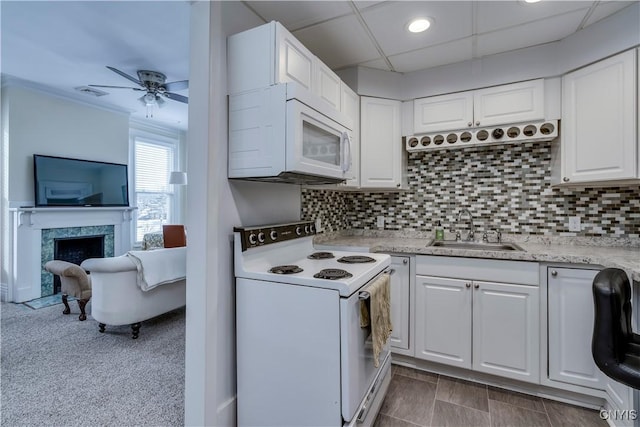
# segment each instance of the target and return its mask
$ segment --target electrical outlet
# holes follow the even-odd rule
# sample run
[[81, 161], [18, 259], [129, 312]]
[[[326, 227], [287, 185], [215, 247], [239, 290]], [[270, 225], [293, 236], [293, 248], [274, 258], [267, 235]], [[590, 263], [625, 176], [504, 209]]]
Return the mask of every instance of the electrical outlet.
[[376, 223], [378, 228], [384, 228], [385, 222], [385, 217], [383, 216], [377, 216]]
[[569, 217], [569, 231], [572, 231], [577, 232], [581, 231], [581, 218], [578, 216], [571, 216], [573, 217]]
[[316, 232], [321, 232], [322, 230], [322, 223], [321, 218], [316, 218], [315, 222], [315, 226]]

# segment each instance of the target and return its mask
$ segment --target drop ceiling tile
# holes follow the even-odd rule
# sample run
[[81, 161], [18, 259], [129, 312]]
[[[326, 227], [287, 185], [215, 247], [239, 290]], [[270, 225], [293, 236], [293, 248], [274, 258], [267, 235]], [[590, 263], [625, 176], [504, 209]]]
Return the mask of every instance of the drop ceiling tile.
[[360, 11], [367, 9], [374, 6], [378, 6], [384, 3], [388, 3], [388, 1], [355, 1], [353, 2]]
[[[427, 1], [415, 2], [409, 1], [388, 3], [363, 11], [362, 16], [385, 54], [392, 55], [427, 47], [431, 45], [464, 38], [471, 35], [472, 27], [472, 1]], [[420, 17], [431, 17], [434, 21], [431, 28], [422, 33], [415, 34], [407, 32], [406, 27], [410, 20]]]
[[409, 72], [459, 62], [466, 60], [472, 59], [472, 49], [473, 41], [471, 36], [467, 38], [442, 44], [435, 46], [404, 53], [398, 55], [390, 56], [389, 59], [397, 72]]
[[554, 17], [558, 15], [579, 10], [583, 11], [584, 17], [593, 3], [592, 1], [543, 1], [536, 3], [529, 4], [522, 1], [480, 1], [476, 3], [476, 33], [481, 34], [499, 29], [511, 27], [542, 19]]
[[390, 70], [385, 60], [381, 58], [370, 61], [364, 62], [358, 65], [360, 65], [365, 67], [372, 68], [386, 71], [390, 71]]
[[267, 21], [277, 20], [284, 25], [290, 31], [294, 31], [301, 28], [341, 16], [353, 13], [352, 9], [348, 2], [342, 1], [250, 1], [245, 3]]
[[476, 57], [480, 57], [550, 42], [559, 40], [575, 32], [584, 16], [584, 11], [577, 11], [505, 29], [483, 34], [477, 36], [477, 44]]
[[585, 27], [592, 24], [633, 4], [638, 2], [636, 1], [601, 1], [596, 7], [592, 14], [585, 23]]
[[380, 57], [379, 53], [369, 37], [354, 15], [350, 15], [328, 21], [293, 32], [294, 36], [299, 40], [328, 66], [333, 69], [368, 61]]

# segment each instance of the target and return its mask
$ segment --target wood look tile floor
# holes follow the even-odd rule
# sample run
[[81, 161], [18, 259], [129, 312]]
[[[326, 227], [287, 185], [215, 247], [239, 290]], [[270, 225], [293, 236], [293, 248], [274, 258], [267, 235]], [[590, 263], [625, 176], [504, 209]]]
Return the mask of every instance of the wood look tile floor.
[[600, 418], [598, 411], [579, 407], [524, 394], [508, 391], [493, 387], [394, 365], [392, 369], [392, 378], [387, 394], [375, 423], [375, 427], [479, 426], [494, 427], [565, 427], [570, 426], [605, 427], [609, 424]]

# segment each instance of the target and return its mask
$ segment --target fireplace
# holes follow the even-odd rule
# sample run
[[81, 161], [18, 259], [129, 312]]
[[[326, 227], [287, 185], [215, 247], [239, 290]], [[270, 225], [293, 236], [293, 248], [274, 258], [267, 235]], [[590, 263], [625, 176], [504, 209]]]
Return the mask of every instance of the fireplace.
[[[102, 257], [121, 256], [131, 249], [132, 239], [131, 227], [132, 215], [136, 208], [126, 207], [62, 207], [58, 208], [10, 207], [9, 228], [11, 232], [11, 245], [2, 260], [7, 267], [8, 284], [0, 283], [0, 295], [3, 301], [22, 302], [54, 294], [53, 275], [44, 270], [44, 264], [55, 258], [55, 240], [60, 239], [104, 236]], [[96, 256], [92, 254], [86, 257]]]
[[71, 262], [78, 265], [86, 259], [90, 258], [114, 256], [114, 226], [101, 226], [63, 227], [45, 229], [41, 230], [41, 271], [40, 296], [47, 296], [59, 293], [60, 289], [59, 278], [44, 270], [44, 266], [48, 261], [56, 259]]
[[[98, 235], [94, 236], [72, 237], [54, 239], [54, 259], [66, 261], [79, 265], [85, 260], [89, 258], [100, 258], [104, 257], [104, 245], [105, 235]], [[61, 283], [58, 276], [54, 276], [53, 287], [53, 293], [56, 294], [60, 292], [61, 288]]]

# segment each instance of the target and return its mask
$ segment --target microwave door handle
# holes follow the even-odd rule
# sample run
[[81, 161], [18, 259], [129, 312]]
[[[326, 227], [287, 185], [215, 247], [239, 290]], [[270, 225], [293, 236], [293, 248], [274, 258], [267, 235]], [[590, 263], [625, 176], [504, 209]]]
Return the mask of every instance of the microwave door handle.
[[351, 138], [349, 134], [345, 131], [342, 136], [341, 141], [343, 145], [341, 152], [343, 154], [342, 159], [342, 168], [343, 172], [347, 172], [350, 169], [352, 161], [351, 150]]

